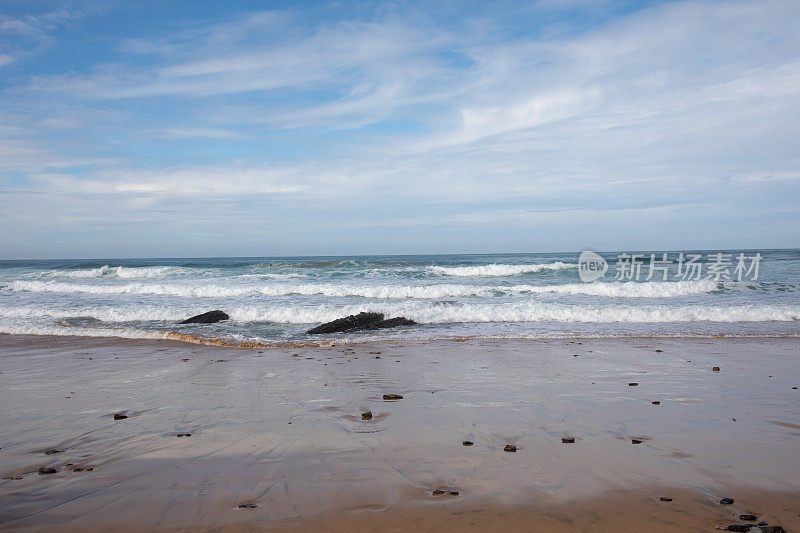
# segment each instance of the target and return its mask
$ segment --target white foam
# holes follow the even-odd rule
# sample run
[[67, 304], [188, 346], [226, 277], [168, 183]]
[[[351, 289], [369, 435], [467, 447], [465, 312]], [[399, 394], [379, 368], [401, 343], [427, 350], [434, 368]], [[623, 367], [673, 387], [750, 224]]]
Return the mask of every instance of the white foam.
[[91, 269], [65, 270], [53, 270], [39, 273], [46, 277], [87, 278], [108, 277], [129, 278], [158, 278], [181, 274], [191, 273], [191, 269], [169, 266], [135, 267], [129, 267], [104, 265], [100, 267]]
[[418, 286], [400, 285], [363, 285], [324, 283], [262, 284], [165, 284], [159, 283], [87, 284], [46, 281], [17, 280], [6, 285], [11, 291], [64, 293], [162, 295], [192, 298], [227, 298], [253, 295], [276, 296], [301, 295], [319, 295], [331, 297], [360, 297], [382, 299], [436, 299], [473, 296], [489, 297], [496, 296], [553, 293], [628, 298], [664, 298], [712, 292], [719, 289], [718, 283], [712, 280], [667, 282], [583, 283], [541, 286], [525, 284], [509, 286], [491, 285], [436, 284]]
[[[224, 308], [234, 322], [267, 322], [291, 324], [309, 324], [325, 322], [362, 311], [380, 311], [389, 316], [403, 316], [424, 324], [500, 322], [546, 322], [624, 323], [709, 322], [759, 322], [800, 320], [800, 306], [794, 305], [636, 305], [576, 305], [530, 301], [497, 304], [491, 303], [443, 304], [433, 301], [416, 300], [399, 302], [387, 301], [366, 305], [353, 304], [340, 306], [330, 305], [305, 306], [291, 305], [243, 305]], [[92, 317], [108, 323], [119, 322], [155, 321], [176, 322], [209, 309], [195, 305], [189, 307], [139, 306], [134, 305], [83, 307], [76, 309], [56, 309], [39, 306], [0, 307], [0, 332], [8, 324], [19, 324], [21, 319], [48, 319], [53, 320], [78, 317]]]
[[489, 276], [497, 277], [500, 276], [510, 276], [522, 274], [539, 272], [543, 270], [561, 270], [571, 268], [577, 268], [578, 264], [572, 264], [560, 262], [552, 262], [554, 263], [520, 265], [502, 264], [494, 264], [475, 266], [452, 267], [434, 266], [427, 267], [429, 271], [442, 275], [462, 277]]

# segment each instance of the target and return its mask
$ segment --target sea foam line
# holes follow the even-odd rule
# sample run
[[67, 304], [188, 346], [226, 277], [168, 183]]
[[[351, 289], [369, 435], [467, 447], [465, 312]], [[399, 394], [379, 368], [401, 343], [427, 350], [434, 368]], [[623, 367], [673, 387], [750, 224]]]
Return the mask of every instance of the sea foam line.
[[585, 283], [554, 285], [489, 285], [435, 284], [419, 286], [399, 285], [361, 285], [322, 283], [235, 285], [206, 284], [202, 285], [129, 283], [116, 285], [105, 285], [16, 280], [6, 286], [9, 290], [21, 292], [83, 293], [104, 295], [111, 294], [162, 295], [192, 298], [226, 298], [253, 295], [276, 296], [303, 295], [321, 295], [331, 297], [360, 297], [380, 299], [434, 299], [475, 296], [489, 297], [496, 296], [553, 293], [629, 298], [661, 298], [713, 292], [724, 286], [712, 280], [665, 282], [633, 282]]
[[503, 276], [510, 276], [522, 274], [539, 272], [543, 270], [562, 270], [572, 268], [577, 268], [578, 264], [574, 264], [559, 262], [552, 262], [554, 263], [517, 265], [505, 264], [495, 264], [471, 266], [450, 267], [438, 266], [429, 266], [428, 270], [435, 273], [448, 276], [467, 277], [492, 276], [496, 277]]

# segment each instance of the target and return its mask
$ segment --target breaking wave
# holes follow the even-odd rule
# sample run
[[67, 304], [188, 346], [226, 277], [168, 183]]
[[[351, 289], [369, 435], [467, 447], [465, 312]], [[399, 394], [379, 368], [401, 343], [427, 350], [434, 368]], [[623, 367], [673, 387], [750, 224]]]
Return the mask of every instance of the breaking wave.
[[13, 291], [66, 293], [164, 295], [191, 298], [221, 298], [254, 295], [277, 296], [300, 295], [319, 295], [331, 297], [346, 297], [350, 296], [381, 299], [437, 299], [453, 297], [481, 296], [485, 297], [498, 296], [553, 293], [626, 298], [661, 298], [713, 292], [722, 288], [723, 284], [710, 280], [666, 282], [628, 282], [588, 283], [553, 285], [485, 285], [439, 284], [417, 286], [401, 285], [366, 285], [319, 283], [245, 285], [223, 285], [213, 284], [201, 285], [129, 283], [118, 285], [100, 285], [18, 280], [10, 283], [6, 287]]
[[577, 264], [559, 262], [540, 264], [517, 265], [505, 264], [494, 264], [475, 266], [465, 266], [455, 267], [433, 266], [428, 267], [428, 270], [435, 273], [448, 276], [466, 277], [487, 276], [497, 277], [539, 272], [545, 270], [562, 270], [572, 268], [577, 268]]

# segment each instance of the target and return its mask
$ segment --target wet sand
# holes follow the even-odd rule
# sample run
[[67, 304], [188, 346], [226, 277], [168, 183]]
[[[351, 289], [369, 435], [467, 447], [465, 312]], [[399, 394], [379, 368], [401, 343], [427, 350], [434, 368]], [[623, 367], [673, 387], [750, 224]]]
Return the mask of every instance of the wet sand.
[[[234, 349], [158, 341], [0, 335], [0, 528], [65, 531], [122, 528], [129, 530], [351, 530], [712, 531], [716, 524], [744, 523], [737, 518], [745, 512], [789, 531], [800, 531], [800, 389], [800, 338], [651, 338], [546, 340], [391, 341], [318, 348]], [[401, 400], [384, 401], [383, 394], [402, 394]], [[719, 505], [722, 497], [736, 499], [733, 505]], [[56, 473], [39, 475], [39, 468], [54, 468]], [[562, 443], [562, 437], [575, 437], [575, 443]], [[510, 443], [517, 452], [502, 451]], [[128, 417], [114, 421], [114, 412]]]

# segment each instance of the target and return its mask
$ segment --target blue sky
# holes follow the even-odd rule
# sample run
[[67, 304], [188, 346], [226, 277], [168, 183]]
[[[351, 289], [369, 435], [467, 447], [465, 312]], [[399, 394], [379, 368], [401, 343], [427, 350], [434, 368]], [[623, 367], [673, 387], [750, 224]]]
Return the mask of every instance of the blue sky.
[[614, 2], [610, 1], [446, 2], [436, 8], [421, 2], [55, 2], [4, 0], [0, 12], [0, 258], [319, 255], [386, 253], [455, 253], [714, 248], [800, 247], [800, 6], [800, 2]]

